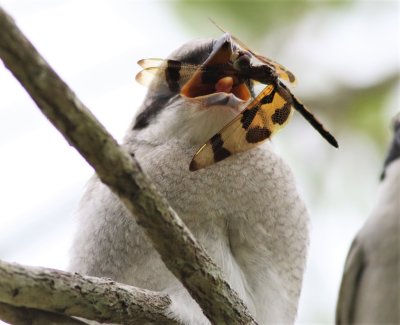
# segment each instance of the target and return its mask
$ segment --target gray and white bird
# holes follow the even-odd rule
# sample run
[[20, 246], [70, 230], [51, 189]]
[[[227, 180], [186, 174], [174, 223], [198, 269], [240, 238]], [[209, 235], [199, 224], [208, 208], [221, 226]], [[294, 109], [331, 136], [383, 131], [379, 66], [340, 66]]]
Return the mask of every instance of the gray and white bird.
[[[269, 141], [247, 151], [236, 154], [218, 163], [194, 172], [189, 170], [189, 165], [196, 150], [240, 112], [251, 98], [241, 98], [230, 92], [216, 91], [200, 96], [189, 98], [180, 95], [179, 91], [167, 83], [154, 81], [138, 113], [126, 135], [123, 145], [139, 162], [141, 166], [202, 245], [222, 270], [227, 280], [243, 300], [259, 324], [279, 323], [289, 324], [295, 321], [309, 239], [308, 225], [309, 217], [305, 205], [300, 197], [290, 168], [275, 152]], [[210, 324], [200, 308], [177, 279], [169, 272], [141, 228], [134, 220], [120, 201], [96, 176], [92, 178], [81, 201], [78, 214], [78, 229], [73, 245], [69, 270], [95, 276], [108, 277], [120, 282], [139, 287], [168, 293], [172, 300], [170, 313], [184, 324]], [[236, 46], [229, 36], [225, 35], [216, 40], [198, 40], [187, 43], [170, 55], [170, 59], [195, 65], [200, 65], [223, 46], [229, 45], [235, 52]], [[251, 84], [247, 80], [246, 85], [251, 89]]]
[[385, 162], [381, 180], [379, 196], [372, 213], [353, 241], [345, 265], [336, 311], [336, 324], [400, 324], [400, 115], [394, 125], [394, 135], [391, 147]]

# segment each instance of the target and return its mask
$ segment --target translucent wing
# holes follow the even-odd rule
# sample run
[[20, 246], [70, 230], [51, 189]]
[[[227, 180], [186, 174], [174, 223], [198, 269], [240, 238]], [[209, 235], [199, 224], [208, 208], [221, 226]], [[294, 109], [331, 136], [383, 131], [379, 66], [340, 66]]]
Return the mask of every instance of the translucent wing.
[[143, 59], [138, 61], [138, 63], [143, 69], [137, 74], [135, 78], [137, 82], [143, 85], [154, 89], [161, 85], [167, 85], [171, 91], [179, 91], [181, 88], [197, 70], [201, 69], [201, 67], [197, 65], [183, 63], [179, 61], [158, 59], [150, 58], [152, 59]]
[[155, 67], [158, 67], [164, 63], [165, 63], [166, 60], [165, 59], [157, 58], [149, 58], [147, 59], [142, 59], [137, 62], [137, 64], [143, 68], [143, 69]]
[[[144, 86], [149, 87], [153, 81], [156, 82], [156, 78], [154, 77], [158, 74], [157, 73], [161, 74], [162, 72], [161, 68], [155, 67], [150, 67], [142, 70], [138, 73], [136, 74], [135, 79], [137, 82]], [[160, 77], [158, 81], [158, 84], [165, 81]]]
[[223, 160], [233, 154], [245, 151], [256, 146], [270, 137], [286, 124], [292, 112], [292, 104], [290, 94], [285, 89], [277, 87], [273, 85], [268, 85], [243, 111], [199, 149], [193, 158], [189, 168], [193, 171], [203, 168], [219, 161]]

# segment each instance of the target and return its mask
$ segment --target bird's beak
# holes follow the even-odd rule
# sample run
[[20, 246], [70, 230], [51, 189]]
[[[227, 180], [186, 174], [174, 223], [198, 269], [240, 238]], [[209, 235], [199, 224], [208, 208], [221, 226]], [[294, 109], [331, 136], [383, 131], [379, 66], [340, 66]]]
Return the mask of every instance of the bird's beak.
[[216, 41], [212, 52], [200, 68], [194, 74], [188, 82], [181, 88], [181, 95], [190, 100], [198, 102], [202, 107], [219, 106], [229, 106], [235, 109], [239, 109], [250, 100], [251, 94], [248, 88], [243, 82], [238, 79], [232, 64], [232, 59], [234, 53], [230, 34], [226, 33]]

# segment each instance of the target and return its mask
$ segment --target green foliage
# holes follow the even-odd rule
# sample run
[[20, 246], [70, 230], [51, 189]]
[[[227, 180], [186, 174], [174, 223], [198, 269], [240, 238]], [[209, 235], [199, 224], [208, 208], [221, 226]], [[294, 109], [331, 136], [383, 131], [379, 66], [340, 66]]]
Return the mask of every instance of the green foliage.
[[399, 74], [394, 74], [369, 86], [358, 88], [337, 89], [334, 96], [318, 98], [319, 106], [325, 105], [326, 111], [330, 112], [329, 117], [335, 125], [335, 129], [340, 129], [348, 133], [358, 133], [362, 135], [383, 154], [391, 137], [387, 111], [388, 100], [393, 93], [395, 87], [399, 81]]
[[356, 131], [363, 132], [374, 143], [380, 148], [385, 148], [388, 141], [389, 131], [389, 127], [384, 108], [387, 103], [388, 96], [392, 93], [395, 83], [398, 82], [398, 75], [375, 85], [375, 87], [371, 87], [358, 92], [353, 97], [349, 107], [347, 116], [349, 123], [349, 127], [354, 127]]
[[215, 27], [208, 21], [207, 17], [211, 18], [228, 30], [235, 34], [240, 34], [240, 36], [250, 41], [264, 38], [268, 33], [277, 28], [284, 26], [290, 26], [295, 27], [296, 25], [306, 13], [315, 8], [331, 6], [335, 7], [350, 2], [345, 0], [335, 1], [328, 1], [323, 3], [309, 0], [283, 1], [247, 1], [243, 0], [233, 1], [226, 0], [212, 1], [206, 1], [181, 0], [172, 2], [171, 6], [179, 19], [184, 23], [186, 28], [197, 34], [204, 34], [204, 30], [216, 31]]

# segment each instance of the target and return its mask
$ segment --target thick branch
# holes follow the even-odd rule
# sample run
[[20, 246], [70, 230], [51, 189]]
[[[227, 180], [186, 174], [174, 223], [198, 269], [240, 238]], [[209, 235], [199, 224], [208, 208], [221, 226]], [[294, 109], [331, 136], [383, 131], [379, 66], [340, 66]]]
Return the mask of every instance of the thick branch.
[[22, 307], [17, 307], [2, 303], [0, 303], [0, 319], [8, 323], [16, 325], [48, 324], [67, 325], [88, 325], [84, 322], [64, 315], [57, 314], [50, 312], [33, 309]]
[[224, 280], [219, 269], [201, 247], [180, 219], [156, 190], [135, 160], [130, 157], [117, 143], [45, 61], [25, 37], [7, 14], [0, 7], [0, 56], [6, 65], [25, 88], [44, 114], [93, 167], [102, 181], [115, 192], [144, 229], [166, 265], [183, 284], [198, 303], [208, 318], [215, 324], [243, 324], [254, 323], [254, 321], [237, 295]]
[[[102, 322], [107, 322], [129, 324], [141, 324], [148, 323], [178, 325], [178, 323], [165, 315], [171, 301], [167, 295], [116, 283], [110, 279], [104, 279], [43, 268], [22, 266], [0, 261], [0, 301], [13, 306], [20, 306], [73, 316], [81, 317]], [[74, 323], [70, 320], [72, 324], [78, 324], [78, 320]]]

